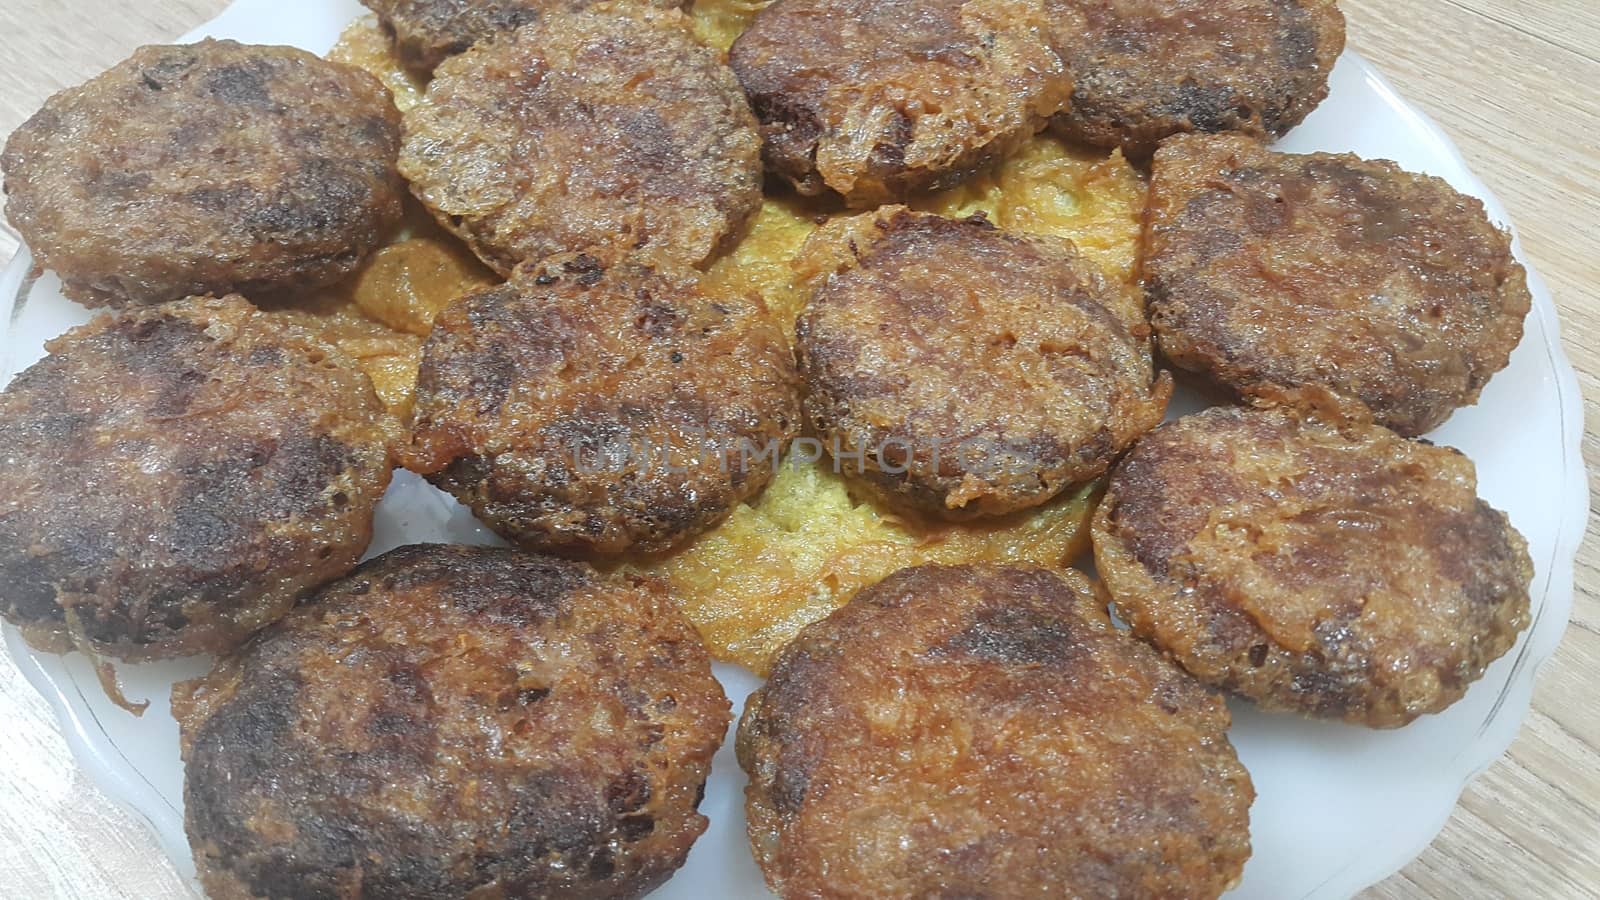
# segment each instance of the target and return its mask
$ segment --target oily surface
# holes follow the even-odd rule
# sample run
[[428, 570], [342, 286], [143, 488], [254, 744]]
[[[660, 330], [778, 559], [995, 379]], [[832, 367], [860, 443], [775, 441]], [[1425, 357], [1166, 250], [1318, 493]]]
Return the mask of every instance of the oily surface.
[[499, 549], [420, 545], [388, 552], [331, 586], [202, 679], [177, 685], [173, 697], [184, 745], [186, 826], [205, 888], [212, 898], [635, 897], [671, 876], [707, 823], [695, 808], [728, 720], [728, 703], [691, 628], [655, 582], [602, 579], [587, 566]]
[[736, 236], [760, 204], [759, 133], [739, 85], [714, 51], [697, 42], [683, 13], [631, 4], [598, 4], [583, 11], [556, 13], [441, 64], [422, 101], [406, 113], [400, 166], [416, 195], [490, 266], [505, 275], [518, 263], [599, 246], [632, 249], [676, 265], [701, 265]]
[[[716, 657], [765, 674], [775, 653], [806, 625], [827, 615], [864, 587], [905, 566], [929, 563], [993, 562], [1061, 567], [1088, 549], [1087, 526], [1098, 496], [1092, 485], [1068, 489], [1046, 504], [1001, 517], [958, 523], [892, 509], [848, 483], [832, 459], [790, 453], [765, 490], [741, 503], [721, 525], [663, 556], [644, 561], [639, 567], [666, 580]], [[1083, 255], [1102, 267], [1109, 283], [1131, 284], [1146, 186], [1118, 153], [1107, 157], [1071, 149], [1054, 137], [1040, 134], [1014, 156], [950, 190], [917, 198], [917, 208], [962, 218], [981, 212], [1004, 228], [1071, 240]], [[815, 275], [805, 264], [831, 261], [794, 258], [816, 226], [815, 206], [792, 196], [768, 197], [748, 237], [709, 269], [706, 280], [723, 289], [760, 294], [789, 333], [808, 296], [802, 287]], [[1144, 314], [1136, 292], [1124, 313], [1136, 322]]]
[[17, 376], [0, 396], [0, 577], [5, 585], [3, 613], [37, 644], [59, 650], [84, 642], [96, 652], [133, 659], [225, 651], [288, 610], [301, 592], [350, 571], [371, 540], [373, 510], [389, 481], [393, 427], [356, 362], [300, 329], [268, 319], [239, 297], [193, 300], [102, 316], [48, 344], [50, 355]]
[[1112, 628], [1082, 575], [1019, 568], [927, 566], [901, 570], [804, 632], [780, 654], [768, 683], [749, 700], [738, 734], [739, 761], [751, 778], [746, 797], [751, 842], [769, 883], [781, 896], [817, 898], [1119, 896], [1215, 897], [1237, 880], [1249, 850], [1247, 818], [1254, 791], [1225, 734], [1230, 718], [1223, 701], [1151, 650]]
[[1154, 377], [1145, 323], [1126, 320], [1127, 299], [1066, 241], [1000, 231], [983, 219], [953, 220], [896, 207], [832, 224], [810, 240], [806, 254], [827, 254], [833, 265], [810, 265], [823, 273], [797, 327], [798, 355], [807, 389], [805, 412], [816, 433], [838, 444], [841, 464], [893, 504], [951, 518], [1002, 514], [1038, 505], [1075, 483], [1098, 477], [1127, 445], [1161, 420], [1171, 388], [1170, 377]]
[[0, 162], [5, 174], [6, 214], [26, 240], [39, 266], [59, 273], [67, 295], [87, 305], [162, 302], [200, 294], [283, 294], [330, 284], [353, 271], [399, 220], [404, 190], [395, 166], [400, 118], [383, 86], [365, 73], [286, 47], [263, 47], [208, 40], [194, 45], [145, 47], [100, 76], [56, 95], [9, 139]]
[[1330, 154], [1292, 155], [1270, 152], [1245, 137], [1182, 136], [1167, 142], [1155, 158], [1147, 223], [1144, 277], [1151, 317], [1163, 353], [1177, 365], [1206, 373], [1252, 399], [1376, 421], [1406, 435], [1422, 435], [1442, 423], [1457, 408], [1475, 403], [1484, 384], [1507, 364], [1532, 301], [1522, 266], [1512, 257], [1509, 236], [1490, 223], [1480, 201], [1457, 193], [1440, 179], [1404, 172], [1391, 163]]
[[1097, 567], [1114, 597], [1119, 617], [1206, 682], [1240, 693], [1269, 708], [1392, 728], [1456, 702], [1491, 662], [1509, 650], [1528, 621], [1531, 566], [1525, 543], [1503, 515], [1477, 498], [1474, 467], [1463, 455], [1367, 425], [1329, 426], [1285, 411], [1215, 408], [1162, 427], [1140, 441], [1114, 472], [1093, 528]]
[[508, 285], [467, 296], [444, 311], [424, 347], [411, 445], [403, 453], [404, 464], [455, 494], [497, 532], [526, 546], [587, 554], [662, 550], [710, 527], [768, 482], [784, 443], [798, 428], [799, 413], [792, 359], [782, 335], [755, 301], [706, 295], [693, 274], [579, 254], [520, 269]]
[[[495, 37], [535, 21], [544, 11], [578, 9], [588, 4], [581, 0], [408, 0], [362, 0], [363, 4], [378, 14], [384, 26], [393, 36], [395, 47], [405, 64], [418, 69], [431, 69], [450, 56], [463, 52], [482, 40]], [[684, 5], [676, 0], [660, 0], [652, 5], [668, 8]]]
[[1062, 109], [1070, 85], [1045, 37], [1044, 10], [1039, 0], [780, 0], [759, 12], [731, 47], [730, 62], [762, 123], [765, 165], [809, 196], [832, 190], [853, 206], [868, 207], [903, 198], [909, 191], [950, 186], [988, 161], [1005, 156], [1042, 127], [1047, 117]]
[[1327, 96], [1329, 75], [1345, 44], [1345, 21], [1334, 0], [1047, 0], [1053, 34], [1075, 84], [1071, 108], [1051, 121], [1055, 131], [1069, 138], [1146, 158], [1162, 138], [1178, 133], [1239, 131], [1262, 138], [1281, 136], [1303, 120]]

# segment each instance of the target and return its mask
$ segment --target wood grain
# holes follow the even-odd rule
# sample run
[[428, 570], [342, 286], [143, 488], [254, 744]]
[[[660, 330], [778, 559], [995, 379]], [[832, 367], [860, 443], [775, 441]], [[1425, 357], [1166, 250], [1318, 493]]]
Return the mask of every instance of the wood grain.
[[[1549, 282], [1560, 308], [1566, 348], [1579, 372], [1590, 426], [1583, 447], [1593, 478], [1600, 477], [1600, 414], [1591, 400], [1600, 396], [1600, 77], [1600, 8], [1590, 0], [1344, 0], [1353, 46], [1369, 57], [1457, 140], [1475, 170], [1509, 207], [1530, 256]], [[1591, 539], [1579, 554], [1573, 625], [1558, 653], [1542, 672], [1529, 720], [1508, 754], [1468, 788], [1444, 831], [1428, 850], [1400, 874], [1367, 892], [1373, 898], [1600, 897], [1600, 706], [1592, 698], [1600, 676], [1600, 551]], [[0, 761], [0, 897], [157, 898], [184, 896], [186, 890], [141, 822], [110, 803], [77, 769], [49, 709], [0, 652]], [[0, 8], [0, 69], [9, 74], [0, 102], [0, 134], [8, 134], [53, 91], [81, 81], [125, 56], [138, 44], [168, 40], [220, 12], [224, 0], [147, 0], [109, 5], [99, 0], [7, 0]], [[15, 237], [0, 230], [0, 263], [15, 252]]]

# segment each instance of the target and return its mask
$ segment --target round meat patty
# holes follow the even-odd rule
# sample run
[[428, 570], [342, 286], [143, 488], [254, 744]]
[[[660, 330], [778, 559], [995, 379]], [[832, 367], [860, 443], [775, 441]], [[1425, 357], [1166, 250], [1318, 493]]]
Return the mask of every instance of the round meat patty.
[[400, 166], [415, 192], [445, 226], [461, 236], [485, 262], [505, 276], [519, 263], [603, 246], [632, 250], [675, 265], [702, 265], [740, 233], [761, 202], [760, 136], [739, 85], [715, 52], [697, 42], [683, 13], [631, 3], [601, 3], [576, 12], [553, 12], [503, 38], [483, 44], [441, 65], [421, 102], [407, 112]]
[[1153, 373], [1147, 326], [1122, 291], [1111, 286], [1068, 240], [1000, 231], [981, 218], [954, 220], [893, 207], [831, 224], [811, 239], [808, 258], [831, 252], [833, 264], [810, 262], [821, 278], [797, 325], [798, 355], [807, 391], [805, 410], [810, 426], [827, 441], [840, 466], [895, 506], [954, 519], [998, 515], [1044, 503], [1070, 485], [1097, 477], [1139, 436], [1160, 422], [1172, 389], [1170, 375]]
[[1531, 300], [1524, 270], [1513, 256], [1509, 236], [1490, 222], [1480, 201], [1460, 194], [1438, 178], [1404, 172], [1392, 163], [1343, 155], [1274, 153], [1245, 137], [1183, 136], [1169, 140], [1156, 156], [1146, 226], [1143, 272], [1151, 317], [1162, 351], [1174, 364], [1207, 374], [1248, 398], [1376, 421], [1408, 437], [1425, 433], [1443, 423], [1456, 408], [1473, 404], [1492, 375], [1504, 368], [1520, 340]]
[[909, 192], [950, 186], [991, 160], [1002, 158], [1043, 127], [1049, 116], [1064, 108], [1071, 84], [1045, 37], [1048, 23], [1040, 0], [779, 0], [759, 11], [730, 50], [730, 62], [762, 123], [765, 165], [807, 195], [836, 191], [853, 207], [870, 207], [904, 197]]
[[1286, 411], [1215, 408], [1162, 427], [1140, 441], [1115, 471], [1092, 526], [1096, 560], [1122, 619], [1204, 681], [1252, 699], [1264, 707], [1379, 727], [1397, 727], [1456, 702], [1491, 662], [1509, 650], [1529, 621], [1531, 567], [1525, 543], [1504, 515], [1477, 498], [1474, 465], [1457, 451], [1403, 438], [1374, 425], [1327, 425]]
[[738, 503], [764, 488], [799, 420], [796, 379], [788, 345], [763, 308], [747, 300], [706, 296], [693, 275], [625, 260], [611, 263], [580, 253], [519, 269], [508, 284], [464, 297], [441, 314], [423, 350], [411, 443], [401, 454], [405, 465], [456, 496], [499, 534], [526, 547], [588, 556], [664, 550], [720, 522]]
[[[593, 0], [362, 0], [363, 5], [374, 11], [393, 40], [400, 57], [407, 66], [424, 71], [431, 70], [446, 58], [463, 52], [483, 40], [497, 36], [534, 22], [546, 11], [581, 9]], [[679, 0], [648, 0], [652, 5], [663, 8], [677, 8], [685, 5]]]
[[783, 898], [953, 897], [1215, 897], [1237, 882], [1249, 853], [1248, 810], [1255, 793], [1225, 734], [1231, 720], [1224, 702], [1158, 654], [1112, 627], [1087, 580], [1075, 572], [983, 566], [926, 566], [900, 570], [803, 632], [781, 652], [766, 686], [751, 696], [740, 724], [736, 751], [750, 780], [745, 797], [751, 843], [769, 884]]
[[18, 375], [0, 396], [0, 611], [38, 647], [58, 652], [76, 647], [131, 660], [225, 651], [289, 610], [304, 591], [350, 571], [371, 541], [374, 508], [391, 478], [389, 446], [399, 436], [358, 364], [310, 334], [261, 314], [240, 297], [183, 301], [103, 316], [47, 344], [50, 355]]
[[1070, 109], [1052, 119], [1052, 129], [1065, 137], [1105, 148], [1119, 148], [1135, 158], [1147, 158], [1160, 140], [1175, 133], [1239, 131], [1262, 138], [1281, 136], [1300, 123], [1328, 95], [1328, 77], [1345, 44], [1345, 21], [1334, 0], [1045, 0], [1053, 18], [1052, 32], [1075, 85]]
[[401, 221], [404, 187], [396, 167], [401, 122], [387, 91], [372, 75], [293, 49], [208, 40], [192, 45], [146, 47], [85, 85], [60, 92], [11, 136], [0, 159], [8, 200], [5, 212], [26, 241], [38, 266], [58, 272], [66, 295], [89, 306], [163, 302], [195, 295], [240, 292], [256, 298], [326, 286], [353, 272]]
[[695, 632], [656, 581], [603, 579], [586, 565], [488, 548], [415, 544], [378, 557], [324, 590], [203, 678], [175, 686], [172, 706], [183, 731], [185, 821], [200, 879], [212, 898], [638, 897], [670, 877], [708, 823], [697, 809], [711, 762], [729, 723], [729, 706]]

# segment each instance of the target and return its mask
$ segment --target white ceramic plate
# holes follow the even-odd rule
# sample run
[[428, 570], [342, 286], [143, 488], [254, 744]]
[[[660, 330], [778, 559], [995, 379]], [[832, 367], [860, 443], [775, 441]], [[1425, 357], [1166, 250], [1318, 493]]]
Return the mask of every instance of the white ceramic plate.
[[[1575, 552], [1587, 517], [1587, 488], [1580, 451], [1581, 405], [1575, 377], [1559, 345], [1555, 310], [1542, 280], [1529, 269], [1536, 303], [1510, 367], [1491, 382], [1478, 406], [1460, 411], [1431, 438], [1463, 449], [1478, 465], [1483, 497], [1508, 514], [1529, 541], [1536, 567], [1533, 625], [1522, 641], [1452, 708], [1393, 733], [1263, 714], [1237, 702], [1232, 738], [1260, 793], [1251, 813], [1254, 854], [1234, 898], [1342, 898], [1389, 875], [1418, 854], [1441, 828], [1465, 784], [1505, 751], [1526, 713], [1537, 667], [1553, 653], [1569, 617]], [[35, 654], [7, 627], [5, 642], [29, 680], [52, 702], [79, 762], [111, 796], [147, 820], [180, 870], [191, 875], [194, 868], [182, 827], [182, 774], [175, 723], [166, 704], [171, 681], [204, 672], [203, 660], [121, 667], [127, 695], [153, 701], [139, 720], [107, 702], [85, 658]], [[1291, 151], [1349, 151], [1435, 174], [1485, 201], [1493, 218], [1505, 223], [1505, 212], [1473, 175], [1449, 140], [1357, 55], [1348, 52], [1334, 72], [1329, 100], [1280, 146]], [[741, 775], [729, 743], [718, 755], [702, 809], [712, 822], [680, 872], [654, 896], [659, 898], [768, 897], [745, 841]], [[242, 0], [183, 40], [225, 36], [249, 42], [293, 44], [322, 54], [361, 10], [354, 0]], [[29, 259], [24, 251], [0, 280], [0, 383], [42, 355], [42, 341], [89, 317], [62, 297], [54, 275], [28, 280]], [[380, 509], [374, 554], [403, 543], [450, 540], [489, 543], [495, 539], [445, 495], [401, 471]], [[743, 670], [719, 665], [717, 673], [738, 708], [758, 681]]]

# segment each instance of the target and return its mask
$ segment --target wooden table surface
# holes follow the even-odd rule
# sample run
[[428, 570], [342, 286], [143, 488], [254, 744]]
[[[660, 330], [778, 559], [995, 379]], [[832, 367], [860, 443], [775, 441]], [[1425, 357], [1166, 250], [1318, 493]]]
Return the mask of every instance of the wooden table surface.
[[[1584, 451], [1592, 473], [1600, 472], [1596, 375], [1600, 373], [1600, 7], [1591, 0], [1342, 0], [1350, 23], [1350, 44], [1385, 70], [1405, 95], [1431, 113], [1459, 143], [1472, 165], [1511, 210], [1531, 259], [1546, 277], [1560, 308], [1565, 342], [1589, 401]], [[1592, 539], [1579, 554], [1573, 623], [1555, 659], [1544, 668], [1526, 727], [1506, 756], [1468, 789], [1443, 833], [1417, 861], [1367, 895], [1388, 898], [1600, 897], [1600, 556]], [[76, 767], [49, 709], [0, 649], [0, 872], [0, 897], [149, 898], [183, 896], [185, 889], [143, 824], [111, 804]], [[226, 0], [6, 0], [0, 7], [0, 70], [8, 74], [0, 98], [0, 135], [7, 135], [53, 91], [79, 82], [124, 57], [138, 44], [167, 41], [220, 12]], [[0, 230], [0, 264], [15, 251], [15, 238]]]

